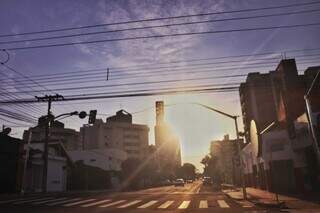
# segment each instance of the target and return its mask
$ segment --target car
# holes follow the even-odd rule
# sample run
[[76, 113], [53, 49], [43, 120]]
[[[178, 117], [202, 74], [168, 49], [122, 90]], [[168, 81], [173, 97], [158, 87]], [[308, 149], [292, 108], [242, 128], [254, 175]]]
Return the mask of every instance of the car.
[[174, 183], [175, 186], [184, 186], [185, 183], [183, 179], [176, 179]]
[[172, 184], [172, 182], [168, 179], [161, 181], [161, 185], [164, 186], [168, 186]]
[[212, 185], [212, 178], [210, 177], [204, 177], [203, 180], [203, 185]]
[[188, 179], [187, 178], [186, 183], [193, 183], [193, 180], [192, 179]]

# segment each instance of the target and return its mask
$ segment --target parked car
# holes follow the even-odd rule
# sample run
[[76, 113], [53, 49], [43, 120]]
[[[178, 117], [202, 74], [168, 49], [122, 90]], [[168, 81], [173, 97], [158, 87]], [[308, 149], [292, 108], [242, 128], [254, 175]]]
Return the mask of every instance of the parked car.
[[193, 183], [193, 180], [192, 179], [188, 179], [187, 178], [186, 183]]
[[212, 178], [210, 177], [204, 177], [203, 180], [203, 185], [212, 185], [213, 181], [212, 183]]
[[184, 186], [185, 183], [183, 179], [176, 179], [174, 183], [175, 186]]
[[161, 182], [162, 187], [163, 186], [168, 186], [172, 184], [172, 182], [168, 179], [164, 180]]

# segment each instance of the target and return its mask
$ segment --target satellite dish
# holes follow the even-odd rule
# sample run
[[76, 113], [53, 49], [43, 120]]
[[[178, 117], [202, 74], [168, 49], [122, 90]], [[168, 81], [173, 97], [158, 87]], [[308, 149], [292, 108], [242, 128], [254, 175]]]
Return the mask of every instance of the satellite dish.
[[251, 120], [250, 125], [250, 141], [252, 145], [253, 151], [254, 156], [258, 157], [259, 153], [259, 137], [256, 122], [253, 120]]

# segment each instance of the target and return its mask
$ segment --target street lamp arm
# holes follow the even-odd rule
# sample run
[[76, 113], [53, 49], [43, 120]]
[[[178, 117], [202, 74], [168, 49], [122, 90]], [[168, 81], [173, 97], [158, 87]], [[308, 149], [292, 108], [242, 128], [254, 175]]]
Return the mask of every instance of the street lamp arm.
[[63, 116], [71, 116], [79, 114], [78, 113], [78, 111], [73, 111], [75, 112], [68, 113], [64, 113], [54, 117], [54, 119], [56, 119]]
[[201, 106], [208, 109], [212, 111], [214, 111], [227, 117], [234, 119], [237, 119], [235, 118], [239, 116], [231, 115], [229, 114], [221, 111], [209, 106], [199, 103], [191, 103], [193, 104]]

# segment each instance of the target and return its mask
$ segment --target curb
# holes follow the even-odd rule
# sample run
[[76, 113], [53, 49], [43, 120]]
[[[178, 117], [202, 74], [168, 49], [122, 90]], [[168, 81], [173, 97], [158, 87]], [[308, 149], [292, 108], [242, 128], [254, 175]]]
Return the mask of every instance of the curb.
[[257, 201], [250, 201], [253, 203], [258, 206], [272, 208], [287, 208], [285, 204], [285, 202], [281, 201], [283, 202], [275, 203], [265, 203]]
[[[274, 208], [287, 208], [284, 201], [277, 203], [268, 203], [260, 202], [255, 200], [249, 199], [245, 200], [249, 202], [250, 202], [257, 206], [263, 207]], [[231, 196], [227, 193], [222, 191], [228, 198], [239, 201], [244, 201], [244, 199], [242, 198], [236, 198]]]

